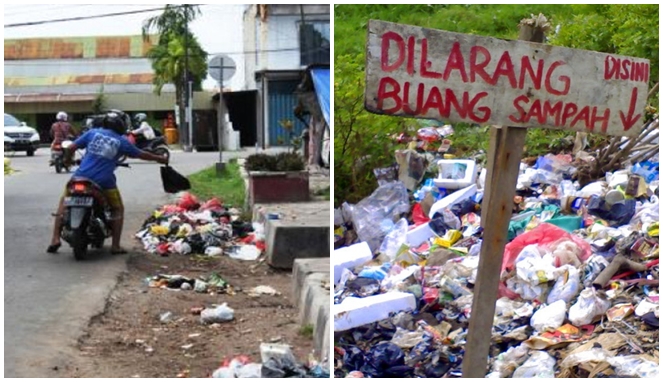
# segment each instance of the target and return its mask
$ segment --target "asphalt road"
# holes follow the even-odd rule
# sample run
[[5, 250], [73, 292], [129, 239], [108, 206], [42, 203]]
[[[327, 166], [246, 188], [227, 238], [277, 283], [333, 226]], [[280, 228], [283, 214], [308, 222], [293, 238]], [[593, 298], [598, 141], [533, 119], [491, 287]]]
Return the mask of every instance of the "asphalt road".
[[[115, 256], [109, 254], [110, 238], [102, 250], [93, 252], [90, 260], [76, 262], [69, 246], [65, 242], [57, 255], [45, 253], [50, 239], [53, 221], [50, 213], [54, 212], [69, 175], [57, 173], [47, 165], [50, 154], [49, 149], [41, 149], [30, 159], [23, 153], [16, 153], [11, 159], [13, 168], [20, 171], [4, 178], [4, 330], [4, 377], [42, 377], [53, 376], [55, 366], [61, 368], [76, 355], [74, 347], [79, 337], [84, 334], [90, 318], [103, 312], [107, 297], [115, 285], [118, 277], [126, 268], [127, 255]], [[151, 211], [168, 200], [168, 195], [163, 192], [158, 164], [131, 160], [132, 169], [118, 168], [116, 174], [125, 205], [125, 220], [123, 246], [129, 250], [133, 245], [133, 235]], [[213, 164], [218, 158], [218, 153], [179, 153], [171, 155], [171, 165], [183, 174], [190, 174]], [[254, 150], [223, 155], [225, 160], [233, 156], [245, 156]]]

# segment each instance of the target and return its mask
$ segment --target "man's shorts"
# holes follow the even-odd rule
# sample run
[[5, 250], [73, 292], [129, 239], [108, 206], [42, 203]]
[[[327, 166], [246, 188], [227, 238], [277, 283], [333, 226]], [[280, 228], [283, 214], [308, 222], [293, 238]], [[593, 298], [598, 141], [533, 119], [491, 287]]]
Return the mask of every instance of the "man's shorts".
[[[123, 208], [123, 203], [120, 192], [118, 188], [103, 190], [103, 193], [111, 209], [118, 210]], [[63, 197], [70, 195], [68, 187], [66, 187], [64, 192]]]

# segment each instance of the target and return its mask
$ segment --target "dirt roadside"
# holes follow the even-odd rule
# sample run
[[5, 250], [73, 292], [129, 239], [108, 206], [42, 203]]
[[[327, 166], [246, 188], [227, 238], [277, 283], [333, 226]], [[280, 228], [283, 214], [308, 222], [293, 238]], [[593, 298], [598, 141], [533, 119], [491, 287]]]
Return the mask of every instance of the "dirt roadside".
[[[78, 340], [78, 354], [75, 361], [54, 373], [62, 377], [141, 377], [145, 378], [186, 376], [191, 377], [209, 377], [225, 358], [246, 354], [254, 362], [260, 362], [259, 346], [263, 342], [285, 343], [291, 345], [294, 354], [300, 362], [306, 361], [313, 348], [312, 334], [297, 323], [298, 312], [292, 298], [292, 278], [290, 272], [279, 271], [257, 261], [240, 261], [224, 256], [206, 259], [182, 256], [161, 257], [145, 253], [137, 247], [128, 261], [128, 271], [122, 276], [107, 302], [105, 312], [91, 319], [87, 334]], [[213, 270], [222, 276], [235, 290], [235, 295], [197, 293], [192, 290], [170, 290], [149, 287], [145, 279], [158, 274], [177, 274], [192, 278], [209, 275]], [[234, 310], [235, 321], [210, 326], [201, 324], [199, 316], [191, 313], [191, 308], [225, 303]], [[281, 295], [250, 297], [247, 292], [259, 285], [272, 286]], [[166, 312], [172, 312], [173, 320], [162, 324], [159, 316]]]

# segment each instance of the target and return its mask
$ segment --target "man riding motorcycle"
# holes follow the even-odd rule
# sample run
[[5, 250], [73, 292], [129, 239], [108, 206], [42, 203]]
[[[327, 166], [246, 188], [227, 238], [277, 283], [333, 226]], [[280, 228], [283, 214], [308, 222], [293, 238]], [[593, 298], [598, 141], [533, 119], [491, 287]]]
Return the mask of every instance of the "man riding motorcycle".
[[[56, 122], [52, 124], [50, 133], [53, 140], [51, 146], [51, 151], [61, 151], [62, 149], [61, 144], [66, 140], [70, 140], [74, 138], [73, 130], [71, 124], [67, 122], [68, 116], [66, 112], [61, 111], [56, 114]], [[64, 163], [71, 163], [73, 151], [64, 151]]]
[[134, 122], [138, 127], [130, 132], [136, 139], [136, 146], [139, 148], [144, 148], [151, 140], [155, 139], [156, 135], [153, 128], [149, 124], [147, 121], [147, 117], [145, 113], [139, 113], [134, 116]]
[[[149, 161], [154, 161], [164, 164], [168, 164], [168, 158], [156, 155], [140, 150], [130, 143], [123, 135], [126, 131], [130, 121], [126, 114], [118, 110], [111, 110], [104, 116], [101, 128], [91, 129], [81, 136], [70, 146], [66, 150], [73, 152], [79, 148], [86, 148], [86, 152], [79, 167], [74, 176], [88, 179], [94, 182], [104, 190], [104, 194], [111, 209], [112, 244], [111, 253], [116, 254], [127, 253], [120, 245], [121, 236], [123, 225], [124, 209], [120, 193], [117, 187], [114, 172], [117, 167], [117, 161], [120, 156], [125, 155]], [[55, 253], [61, 245], [60, 237], [64, 208], [64, 198], [69, 191], [65, 187], [65, 192], [60, 201], [55, 219], [53, 234], [51, 243], [47, 249], [47, 253]]]

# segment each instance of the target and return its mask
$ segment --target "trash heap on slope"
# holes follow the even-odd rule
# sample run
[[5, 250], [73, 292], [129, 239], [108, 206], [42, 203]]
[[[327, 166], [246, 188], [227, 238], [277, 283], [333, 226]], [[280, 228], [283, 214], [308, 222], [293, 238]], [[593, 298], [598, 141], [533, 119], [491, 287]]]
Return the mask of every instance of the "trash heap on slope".
[[[582, 185], [573, 180], [574, 156], [548, 154], [521, 166], [503, 261], [490, 350], [488, 377], [658, 377], [659, 267], [659, 246], [658, 157], [609, 173], [602, 180]], [[438, 177], [424, 180], [424, 171], [410, 171], [422, 167], [408, 166], [406, 172], [395, 171], [381, 179], [373, 194], [353, 206], [346, 203], [335, 211], [336, 250], [331, 258], [334, 270], [335, 377], [460, 377], [472, 304], [482, 239], [481, 206], [486, 173], [472, 161], [445, 159], [432, 163], [440, 169]], [[400, 167], [422, 160], [415, 150], [397, 153], [397, 157], [409, 157]]]
[[217, 198], [213, 198], [201, 204], [194, 196], [188, 193], [184, 193], [176, 204], [165, 205], [155, 211], [144, 223], [141, 229], [135, 236], [141, 241], [146, 251], [150, 253], [165, 256], [172, 254], [188, 255], [193, 254], [204, 254], [210, 256], [226, 254], [233, 258], [244, 260], [254, 260], [258, 258], [264, 249], [264, 233], [262, 225], [257, 223], [244, 222], [239, 219], [239, 211], [233, 208], [227, 209]]

